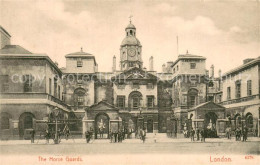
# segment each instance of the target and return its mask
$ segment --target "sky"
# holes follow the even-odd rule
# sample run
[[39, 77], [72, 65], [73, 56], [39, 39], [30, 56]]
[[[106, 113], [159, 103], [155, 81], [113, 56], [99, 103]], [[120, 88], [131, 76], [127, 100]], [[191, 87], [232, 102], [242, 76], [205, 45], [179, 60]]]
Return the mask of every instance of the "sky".
[[117, 69], [119, 69], [120, 45], [125, 36], [125, 28], [129, 23], [129, 16], [132, 15], [132, 22], [137, 28], [136, 35], [142, 45], [142, 58], [144, 62], [144, 66], [148, 68], [148, 64], [150, 56], [154, 56], [154, 69], [161, 73], [162, 65], [168, 61], [174, 61], [178, 58], [176, 37], [177, 35], [179, 40], [178, 54], [185, 54], [187, 50], [192, 54], [203, 56], [207, 58], [206, 65], [208, 70], [213, 63], [216, 74], [220, 68], [224, 72], [241, 65], [246, 58], [255, 58], [260, 56], [260, 4], [258, 5], [257, 0], [239, 0], [235, 1], [227, 0], [186, 0], [182, 1], [156, 0], [137, 1], [123, 0], [120, 1], [112, 0], [103, 1], [99, 0], [92, 1], [88, 0], [83, 1], [77, 0], [74, 1], [44, 0], [39, 1], [35, 0], [0, 0], [0, 25], [4, 27], [12, 36], [11, 40], [12, 44], [21, 46], [34, 53], [46, 53], [54, 61], [58, 62], [60, 67], [66, 67], [66, 62], [65, 55], [74, 52], [78, 52], [82, 46], [84, 52], [90, 53], [94, 55], [99, 66], [99, 71], [104, 72], [112, 70], [112, 59], [114, 55], [117, 57]]

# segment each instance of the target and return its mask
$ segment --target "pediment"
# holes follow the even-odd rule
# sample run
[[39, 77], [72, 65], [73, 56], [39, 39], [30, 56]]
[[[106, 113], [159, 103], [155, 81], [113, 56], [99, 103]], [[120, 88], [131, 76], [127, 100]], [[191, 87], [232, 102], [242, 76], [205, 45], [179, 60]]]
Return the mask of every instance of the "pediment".
[[105, 101], [100, 101], [100, 102], [89, 107], [90, 110], [99, 111], [116, 110], [117, 110], [117, 108], [111, 104], [110, 104]]
[[216, 111], [219, 110], [226, 110], [224, 109], [226, 108], [221, 105], [217, 104], [213, 102], [207, 102], [203, 103], [197, 106], [190, 109], [189, 111], [196, 110], [194, 111], [201, 110]]

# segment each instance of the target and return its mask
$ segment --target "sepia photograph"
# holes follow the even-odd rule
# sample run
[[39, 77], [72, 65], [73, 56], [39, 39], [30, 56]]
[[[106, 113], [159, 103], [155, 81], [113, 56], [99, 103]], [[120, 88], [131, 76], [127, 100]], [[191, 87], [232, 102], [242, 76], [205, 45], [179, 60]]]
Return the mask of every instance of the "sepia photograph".
[[196, 164], [200, 165], [215, 164], [256, 165], [260, 163], [260, 19], [260, 0], [0, 0], [0, 165], [82, 165], [183, 165]]

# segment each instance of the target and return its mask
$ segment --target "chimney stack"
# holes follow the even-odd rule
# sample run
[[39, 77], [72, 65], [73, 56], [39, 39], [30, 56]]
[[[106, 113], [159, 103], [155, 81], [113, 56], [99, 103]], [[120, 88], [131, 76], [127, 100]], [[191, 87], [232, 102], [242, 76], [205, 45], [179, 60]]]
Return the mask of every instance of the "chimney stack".
[[164, 63], [162, 66], [162, 72], [165, 73], [166, 73], [166, 65]]
[[211, 65], [210, 69], [211, 67], [210, 72], [210, 77], [213, 78], [214, 78], [214, 65]]
[[153, 56], [151, 56], [149, 60], [149, 70], [152, 71], [153, 71]]
[[219, 78], [221, 78], [222, 74], [222, 72], [220, 68], [219, 70]]
[[115, 72], [116, 70], [116, 56], [114, 54], [113, 59], [113, 63], [112, 72]]
[[1, 50], [4, 46], [9, 45], [11, 44], [10, 37], [11, 39], [11, 35], [1, 26], [0, 27], [0, 48]]

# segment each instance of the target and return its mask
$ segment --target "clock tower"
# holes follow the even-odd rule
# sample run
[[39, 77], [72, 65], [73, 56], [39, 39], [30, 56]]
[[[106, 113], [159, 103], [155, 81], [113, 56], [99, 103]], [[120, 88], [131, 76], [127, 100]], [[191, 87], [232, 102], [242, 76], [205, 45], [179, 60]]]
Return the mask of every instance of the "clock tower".
[[143, 63], [142, 60], [142, 46], [140, 42], [136, 37], [136, 30], [135, 26], [131, 23], [131, 19], [130, 22], [130, 24], [125, 28], [126, 36], [122, 42], [120, 48], [120, 67], [122, 71], [127, 70], [134, 67], [141, 68], [142, 68]]

